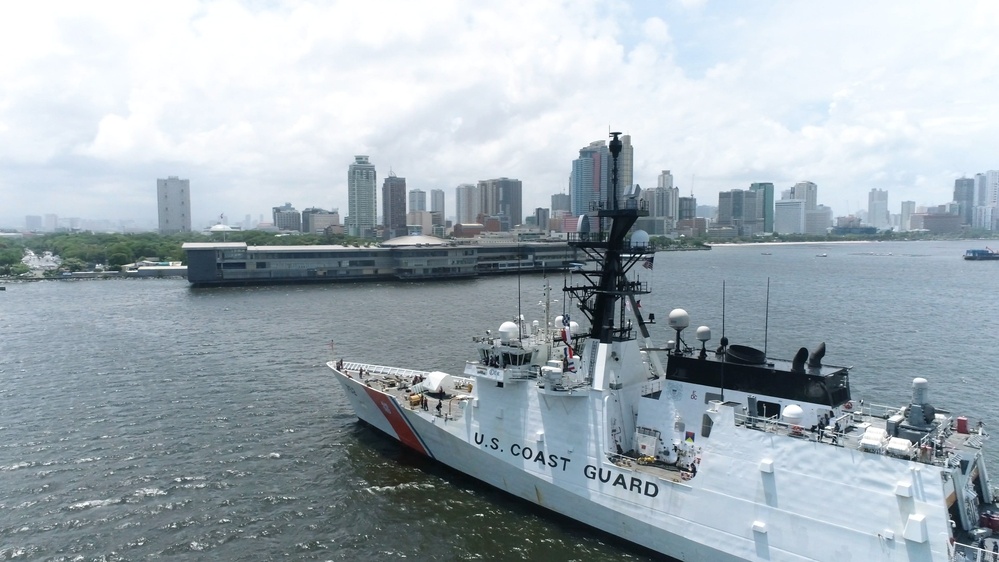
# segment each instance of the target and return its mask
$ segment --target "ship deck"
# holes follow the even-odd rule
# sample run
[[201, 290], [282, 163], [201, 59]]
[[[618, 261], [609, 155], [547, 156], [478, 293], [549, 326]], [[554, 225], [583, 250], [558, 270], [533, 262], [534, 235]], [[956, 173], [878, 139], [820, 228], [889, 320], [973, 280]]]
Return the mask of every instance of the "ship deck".
[[[414, 388], [421, 381], [430, 375], [430, 371], [423, 371], [355, 362], [343, 362], [338, 371], [349, 377], [357, 379], [369, 387], [393, 396], [401, 407], [410, 410], [424, 410], [430, 415], [450, 420], [458, 420], [462, 418], [463, 408], [459, 407], [459, 403], [472, 397], [470, 393], [474, 381], [470, 378], [451, 375], [453, 382], [450, 388], [444, 388], [442, 393], [428, 392], [414, 392]], [[421, 398], [421, 393], [427, 397], [425, 403]]]

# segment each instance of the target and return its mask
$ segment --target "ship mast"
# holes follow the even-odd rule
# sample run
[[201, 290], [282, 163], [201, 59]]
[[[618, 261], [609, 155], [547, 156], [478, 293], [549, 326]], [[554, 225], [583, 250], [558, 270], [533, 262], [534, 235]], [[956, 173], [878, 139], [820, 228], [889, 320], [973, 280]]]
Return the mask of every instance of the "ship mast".
[[[619, 138], [620, 132], [612, 132], [609, 147], [612, 163], [610, 188], [605, 201], [592, 202], [587, 217], [597, 217], [600, 227], [597, 233], [580, 232], [569, 244], [582, 250], [597, 267], [596, 271], [588, 270], [581, 272], [588, 283], [576, 286], [567, 286], [563, 289], [578, 301], [580, 308], [590, 321], [590, 337], [604, 343], [634, 339], [632, 327], [628, 324], [615, 325], [616, 306], [624, 307], [625, 298], [633, 303], [635, 295], [648, 293], [647, 284], [629, 281], [627, 272], [650, 250], [646, 247], [627, 248], [626, 241], [629, 231], [639, 217], [648, 215], [647, 207], [643, 201], [630, 197], [621, 202], [618, 196], [618, 158], [623, 145]], [[640, 314], [635, 314], [644, 336], [645, 327]], [[610, 230], [604, 230], [608, 222]]]

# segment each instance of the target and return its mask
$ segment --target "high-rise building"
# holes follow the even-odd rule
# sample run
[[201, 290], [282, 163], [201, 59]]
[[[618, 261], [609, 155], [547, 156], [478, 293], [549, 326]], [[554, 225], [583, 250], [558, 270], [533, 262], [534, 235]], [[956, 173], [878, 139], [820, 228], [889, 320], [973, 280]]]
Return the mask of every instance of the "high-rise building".
[[761, 182], [750, 184], [750, 190], [757, 193], [757, 217], [762, 223], [763, 232], [773, 232], [774, 224], [774, 184], [769, 182]]
[[42, 217], [39, 215], [27, 215], [25, 218], [25, 225], [26, 231], [31, 232], [42, 232]]
[[868, 215], [868, 224], [880, 230], [887, 229], [890, 225], [890, 218], [888, 208], [888, 191], [876, 188], [872, 188], [869, 194]]
[[405, 178], [397, 177], [392, 170], [384, 180], [382, 190], [382, 202], [383, 210], [382, 219], [384, 228], [383, 237], [389, 239], [407, 234], [406, 182]]
[[367, 155], [356, 155], [354, 163], [348, 167], [348, 209], [347, 226], [349, 235], [371, 238], [375, 235], [377, 208], [377, 183], [375, 166], [371, 164]]
[[803, 234], [805, 231], [806, 201], [801, 199], [783, 199], [775, 202], [774, 227], [773, 233], [784, 235], [789, 234]]
[[649, 217], [661, 219], [671, 219], [667, 222], [671, 222], [677, 219], [679, 199], [679, 189], [673, 186], [673, 177], [669, 170], [663, 170], [657, 179], [657, 185], [654, 189], [642, 191], [641, 198], [648, 203]]
[[560, 211], [571, 212], [571, 199], [569, 194], [561, 193], [551, 195], [551, 204], [550, 209], [553, 215]]
[[340, 222], [338, 208], [331, 211], [313, 207], [303, 210], [301, 214], [302, 228], [302, 233], [317, 234], [322, 234], [326, 228], [332, 226], [336, 227], [340, 226]]
[[534, 212], [534, 221], [540, 231], [545, 232], [548, 230], [548, 225], [550, 217], [550, 212], [548, 208], [537, 207]]
[[445, 212], [445, 193], [443, 189], [432, 189], [430, 192], [430, 211], [433, 213], [439, 213], [442, 221], [443, 221], [446, 215]]
[[579, 158], [573, 160], [570, 181], [571, 211], [573, 215], [579, 216], [588, 212], [593, 204], [604, 201], [609, 184], [611, 158], [606, 142], [601, 140], [592, 142], [586, 147], [579, 150]]
[[828, 230], [832, 225], [832, 209], [823, 205], [817, 205], [815, 209], [805, 211], [804, 224], [804, 233], [810, 235], [815, 235], [819, 236], [828, 234]]
[[697, 202], [695, 197], [692, 196], [688, 197], [680, 197], [678, 203], [679, 213], [677, 219], [680, 220], [691, 220], [697, 218]]
[[626, 134], [620, 137], [622, 144], [622, 150], [618, 157], [618, 182], [619, 190], [618, 197], [623, 197], [625, 194], [630, 192], [634, 185], [634, 149], [631, 143], [631, 136]]
[[470, 184], [462, 184], [457, 186], [455, 191], [456, 211], [456, 218], [457, 224], [473, 224], [478, 223], [478, 217], [481, 211], [480, 206], [477, 186]]
[[480, 205], [480, 213], [485, 216], [507, 217], [508, 222], [500, 224], [507, 224], [511, 227], [519, 225], [523, 222], [524, 218], [522, 211], [522, 184], [520, 180], [502, 177], [488, 180], [480, 180], [478, 184], [478, 190]]
[[906, 231], [911, 230], [911, 218], [915, 211], [916, 206], [914, 201], [903, 201], [901, 204], [901, 209], [899, 221], [901, 230]]
[[191, 231], [191, 220], [189, 179], [180, 179], [176, 176], [169, 176], [165, 179], [157, 179], [158, 225], [159, 234], [168, 234]]
[[817, 185], [809, 181], [803, 181], [795, 184], [790, 191], [790, 199], [801, 200], [805, 201], [805, 210], [814, 210], [817, 205]]
[[995, 207], [999, 206], [999, 170], [990, 170], [985, 172], [985, 190], [986, 198], [984, 205]]
[[988, 204], [988, 196], [986, 176], [984, 173], [976, 173], [974, 180], [975, 182], [976, 198], [975, 202], [976, 206], [984, 206]]
[[968, 225], [972, 224], [973, 211], [975, 196], [975, 182], [973, 178], [959, 178], [955, 180], [953, 200], [958, 204], [959, 208], [958, 212], [962, 220], [962, 224]]
[[426, 192], [419, 189], [413, 189], [409, 191], [409, 207], [408, 205], [409, 212], [420, 211], [427, 211], [427, 203]]
[[290, 202], [286, 202], [284, 205], [272, 208], [272, 215], [274, 227], [280, 230], [291, 231], [302, 231], [302, 227], [301, 214], [294, 208]]
[[752, 236], [759, 231], [758, 225], [757, 192], [738, 189], [719, 193], [719, 200], [717, 225], [722, 227], [729, 226], [735, 228], [737, 235], [742, 236]]

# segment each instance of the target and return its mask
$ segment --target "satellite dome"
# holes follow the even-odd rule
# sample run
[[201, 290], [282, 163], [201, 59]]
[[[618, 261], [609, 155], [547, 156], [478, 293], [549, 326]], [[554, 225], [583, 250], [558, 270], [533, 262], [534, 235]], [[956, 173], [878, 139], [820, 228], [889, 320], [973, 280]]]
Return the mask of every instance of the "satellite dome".
[[683, 309], [678, 308], [673, 310], [669, 313], [668, 322], [669, 327], [675, 330], [682, 330], [689, 326], [690, 321], [688, 313]]
[[646, 231], [642, 230], [637, 230], [632, 233], [631, 239], [631, 248], [648, 248], [650, 241], [650, 236]]
[[516, 338], [519, 334], [519, 329], [517, 323], [510, 321], [505, 321], [498, 329], [502, 341], [506, 342]]
[[699, 341], [706, 342], [711, 339], [711, 329], [707, 326], [699, 326], [696, 331], [696, 339]]
[[804, 413], [802, 408], [794, 403], [785, 407], [782, 414], [785, 423], [792, 425], [801, 425]]

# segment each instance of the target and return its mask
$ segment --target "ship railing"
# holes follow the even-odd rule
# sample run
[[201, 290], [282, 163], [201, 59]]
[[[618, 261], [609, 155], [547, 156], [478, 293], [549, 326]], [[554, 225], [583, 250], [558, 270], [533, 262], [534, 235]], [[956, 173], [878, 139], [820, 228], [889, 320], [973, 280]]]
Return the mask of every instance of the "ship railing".
[[429, 374], [429, 371], [424, 371], [395, 367], [385, 366], [355, 362], [343, 362], [343, 372], [354, 371], [360, 371], [362, 368], [366, 374], [370, 374], [386, 376], [410, 377], [419, 376], [425, 376]]
[[[426, 377], [430, 372], [426, 371], [387, 366], [378, 365], [355, 362], [344, 362], [342, 372], [358, 372], [363, 370], [366, 375], [375, 375], [387, 377], [396, 377], [404, 380], [412, 378], [416, 376]], [[475, 380], [468, 377], [454, 375], [450, 375], [454, 383], [454, 388], [459, 389], [471, 385]]]
[[901, 408], [894, 406], [875, 404], [863, 403], [857, 413], [864, 415], [886, 419], [901, 411]]

